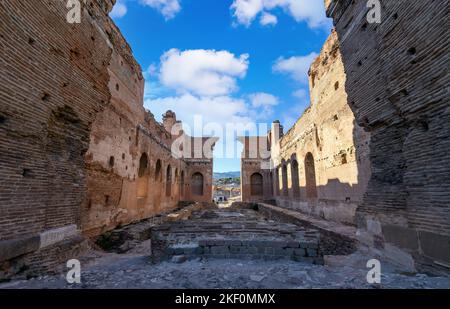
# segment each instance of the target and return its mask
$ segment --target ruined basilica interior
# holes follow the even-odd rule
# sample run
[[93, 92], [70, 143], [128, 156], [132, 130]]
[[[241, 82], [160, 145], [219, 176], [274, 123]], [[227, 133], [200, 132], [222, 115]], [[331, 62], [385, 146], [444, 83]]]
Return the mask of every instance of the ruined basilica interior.
[[[127, 42], [109, 15], [116, 0], [87, 0], [83, 7], [83, 23], [74, 26], [65, 22], [65, 8], [54, 1], [6, 1], [0, 3], [0, 281], [59, 273], [68, 259], [78, 257], [95, 248], [117, 253], [143, 251], [155, 263], [203, 257], [214, 259], [258, 259], [274, 261], [285, 259], [320, 265], [336, 263], [332, 256], [346, 257], [359, 250], [386, 261], [403, 270], [448, 276], [450, 268], [450, 130], [448, 30], [448, 1], [382, 1], [385, 19], [381, 25], [368, 24], [364, 17], [367, 10], [364, 1], [325, 0], [327, 15], [334, 21], [334, 28], [309, 70], [310, 106], [291, 128], [284, 128], [276, 119], [267, 135], [240, 137], [244, 149], [241, 160], [241, 200], [227, 209], [219, 209], [213, 203], [213, 150], [217, 139], [213, 137], [191, 137], [183, 132], [175, 111], [166, 111], [160, 124], [144, 105], [144, 76]], [[173, 143], [182, 139], [181, 156], [173, 156]], [[196, 148], [209, 149], [208, 153], [196, 157]], [[151, 249], [141, 245], [150, 241]]]

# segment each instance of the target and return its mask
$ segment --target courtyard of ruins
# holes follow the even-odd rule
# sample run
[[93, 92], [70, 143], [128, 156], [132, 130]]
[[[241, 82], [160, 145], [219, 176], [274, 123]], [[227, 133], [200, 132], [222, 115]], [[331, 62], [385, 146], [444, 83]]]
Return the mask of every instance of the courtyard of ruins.
[[[111, 16], [114, 8], [122, 8], [125, 2], [113, 0], [87, 0], [79, 5], [80, 23], [67, 23], [67, 8], [62, 1], [30, 1], [0, 0], [0, 288], [231, 288], [450, 288], [450, 134], [448, 0], [383, 0], [381, 21], [370, 20], [366, 1], [320, 0], [320, 13], [331, 25], [300, 75], [291, 74], [289, 82], [301, 83], [305, 89], [288, 95], [308, 102], [303, 110], [297, 105], [281, 108], [276, 97], [265, 93], [247, 93], [232, 97], [248, 71], [250, 54], [211, 49], [182, 50], [172, 46], [159, 55], [159, 76], [155, 65], [143, 70], [122, 31]], [[233, 142], [243, 147], [235, 159], [240, 168], [240, 178], [226, 183], [214, 182], [215, 152], [222, 139], [212, 133], [191, 134], [182, 115], [198, 116], [197, 103], [203, 100], [210, 104], [202, 112], [215, 111], [223, 128], [230, 122], [254, 121], [261, 102], [254, 98], [270, 98], [263, 109], [265, 129], [261, 132], [233, 132]], [[282, 66], [306, 57], [279, 58], [264, 62], [267, 72], [283, 71]], [[81, 263], [80, 283], [67, 282], [68, 260]], [[277, 23], [267, 2], [258, 1], [260, 22]], [[274, 1], [277, 14], [288, 14], [299, 1]], [[180, 100], [180, 110], [164, 107], [160, 121], [155, 112], [157, 103]], [[233, 0], [223, 15], [232, 12], [235, 20], [246, 0]], [[249, 110], [245, 118], [227, 114], [219, 108], [237, 109], [243, 105]], [[295, 116], [289, 128], [271, 114]], [[236, 28], [227, 22], [226, 32], [247, 34], [250, 27]], [[164, 97], [160, 87], [165, 80], [171, 87], [173, 97]], [[174, 75], [168, 82], [162, 76], [167, 66]], [[312, 36], [310, 20], [303, 20], [306, 33]], [[248, 42], [233, 40], [237, 51]], [[266, 34], [275, 33], [275, 28], [264, 28]], [[258, 79], [268, 78], [255, 69]]]
[[0, 284], [0, 288], [38, 289], [42, 288], [63, 289], [143, 289], [302, 289], [309, 288], [346, 289], [409, 288], [413, 289], [434, 288], [450, 288], [450, 278], [406, 272], [383, 260], [381, 284], [369, 284], [366, 278], [367, 272], [366, 262], [372, 258], [367, 248], [357, 248], [351, 239], [333, 232], [321, 233], [320, 223], [316, 223], [318, 228], [271, 219], [271, 208], [258, 210], [249, 205], [239, 204], [228, 209], [209, 206], [192, 205], [176, 212], [172, 212], [153, 220], [148, 220], [113, 231], [98, 241], [94, 248], [81, 255], [82, 275], [80, 284], [69, 284], [64, 275], [49, 275]]

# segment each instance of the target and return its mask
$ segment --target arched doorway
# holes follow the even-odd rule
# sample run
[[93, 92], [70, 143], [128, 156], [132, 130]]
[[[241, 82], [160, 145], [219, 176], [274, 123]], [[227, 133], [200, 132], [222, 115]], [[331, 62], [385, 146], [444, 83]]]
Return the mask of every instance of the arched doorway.
[[148, 166], [148, 157], [146, 153], [143, 153], [140, 158], [139, 163], [138, 175], [137, 192], [137, 196], [138, 198], [142, 198], [147, 197], [148, 193], [148, 176], [147, 172]]
[[263, 194], [263, 176], [259, 173], [256, 173], [252, 174], [250, 179], [251, 187], [251, 195], [254, 196], [262, 196]]
[[299, 176], [299, 171], [298, 164], [297, 160], [293, 160], [291, 164], [291, 171], [292, 183], [292, 187], [293, 197], [295, 198], [299, 198], [300, 196]]
[[171, 196], [172, 180], [172, 170], [170, 165], [168, 165], [166, 175], [166, 196], [169, 197]]
[[202, 196], [204, 191], [203, 187], [204, 185], [204, 178], [202, 174], [198, 172], [193, 174], [192, 179], [191, 189], [192, 195], [197, 196]]
[[316, 182], [315, 167], [314, 158], [312, 154], [308, 153], [305, 158], [305, 166], [306, 194], [308, 198], [317, 198], [317, 191]]

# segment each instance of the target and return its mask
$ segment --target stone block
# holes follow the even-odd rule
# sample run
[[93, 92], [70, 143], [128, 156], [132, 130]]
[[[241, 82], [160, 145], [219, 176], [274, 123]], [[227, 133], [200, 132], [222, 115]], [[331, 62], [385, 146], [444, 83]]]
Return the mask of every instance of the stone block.
[[0, 241], [0, 261], [4, 261], [28, 253], [38, 250], [40, 246], [40, 236], [34, 236], [16, 239]]
[[317, 257], [318, 253], [317, 255], [317, 251], [316, 249], [312, 249], [308, 248], [309, 249], [306, 249], [307, 256], [310, 257]]
[[294, 251], [294, 255], [298, 257], [302, 257], [306, 256], [306, 250], [302, 248], [298, 248], [300, 249], [295, 249]]

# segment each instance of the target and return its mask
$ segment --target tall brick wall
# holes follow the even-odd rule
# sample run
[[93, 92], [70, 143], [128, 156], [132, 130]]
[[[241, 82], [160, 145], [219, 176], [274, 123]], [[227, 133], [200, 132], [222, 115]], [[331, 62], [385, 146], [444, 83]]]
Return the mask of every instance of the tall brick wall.
[[86, 174], [84, 166], [84, 154], [88, 149], [90, 127], [97, 113], [108, 104], [110, 97], [108, 86], [109, 77], [107, 68], [111, 55], [111, 49], [104, 38], [108, 27], [105, 11], [95, 2], [89, 2], [83, 9], [82, 24], [71, 25], [66, 22], [67, 9], [62, 1], [17, 1], [7, 0], [0, 3], [0, 103], [0, 240], [10, 239], [80, 222], [80, 206], [86, 196]]
[[[66, 19], [68, 11], [65, 1], [18, 1], [6, 0], [0, 2], [0, 259], [0, 278], [7, 277], [27, 265], [38, 271], [40, 257], [51, 252], [42, 262], [42, 270], [48, 270], [64, 262], [65, 257], [79, 250], [71, 250], [80, 244], [77, 234], [81, 229], [87, 236], [96, 235], [119, 225], [136, 221], [175, 207], [182, 200], [188, 199], [212, 201], [212, 159], [202, 158], [201, 164], [172, 156], [171, 147], [174, 137], [143, 108], [143, 94], [144, 82], [140, 66], [133, 57], [131, 49], [108, 15], [116, 0], [88, 0], [82, 3], [81, 24], [69, 24]], [[204, 174], [204, 195], [192, 197], [188, 195], [190, 176], [193, 170]], [[144, 153], [147, 157], [147, 166], [140, 171], [140, 160]], [[156, 166], [159, 159], [161, 166], [156, 178]]]
[[406, 250], [420, 259], [436, 265], [446, 264], [450, 266], [449, 246], [450, 224], [450, 107], [448, 95], [450, 57], [448, 51], [449, 2], [445, 0], [428, 1], [424, 0], [410, 1], [406, 0], [382, 1], [381, 24], [369, 24], [366, 19], [367, 1], [326, 1], [329, 16], [333, 18], [339, 38], [347, 78], [346, 87], [349, 102], [359, 124], [371, 133], [370, 154], [372, 173], [364, 200], [358, 208], [361, 226], [371, 230], [375, 235], [376, 240], [394, 244]]

